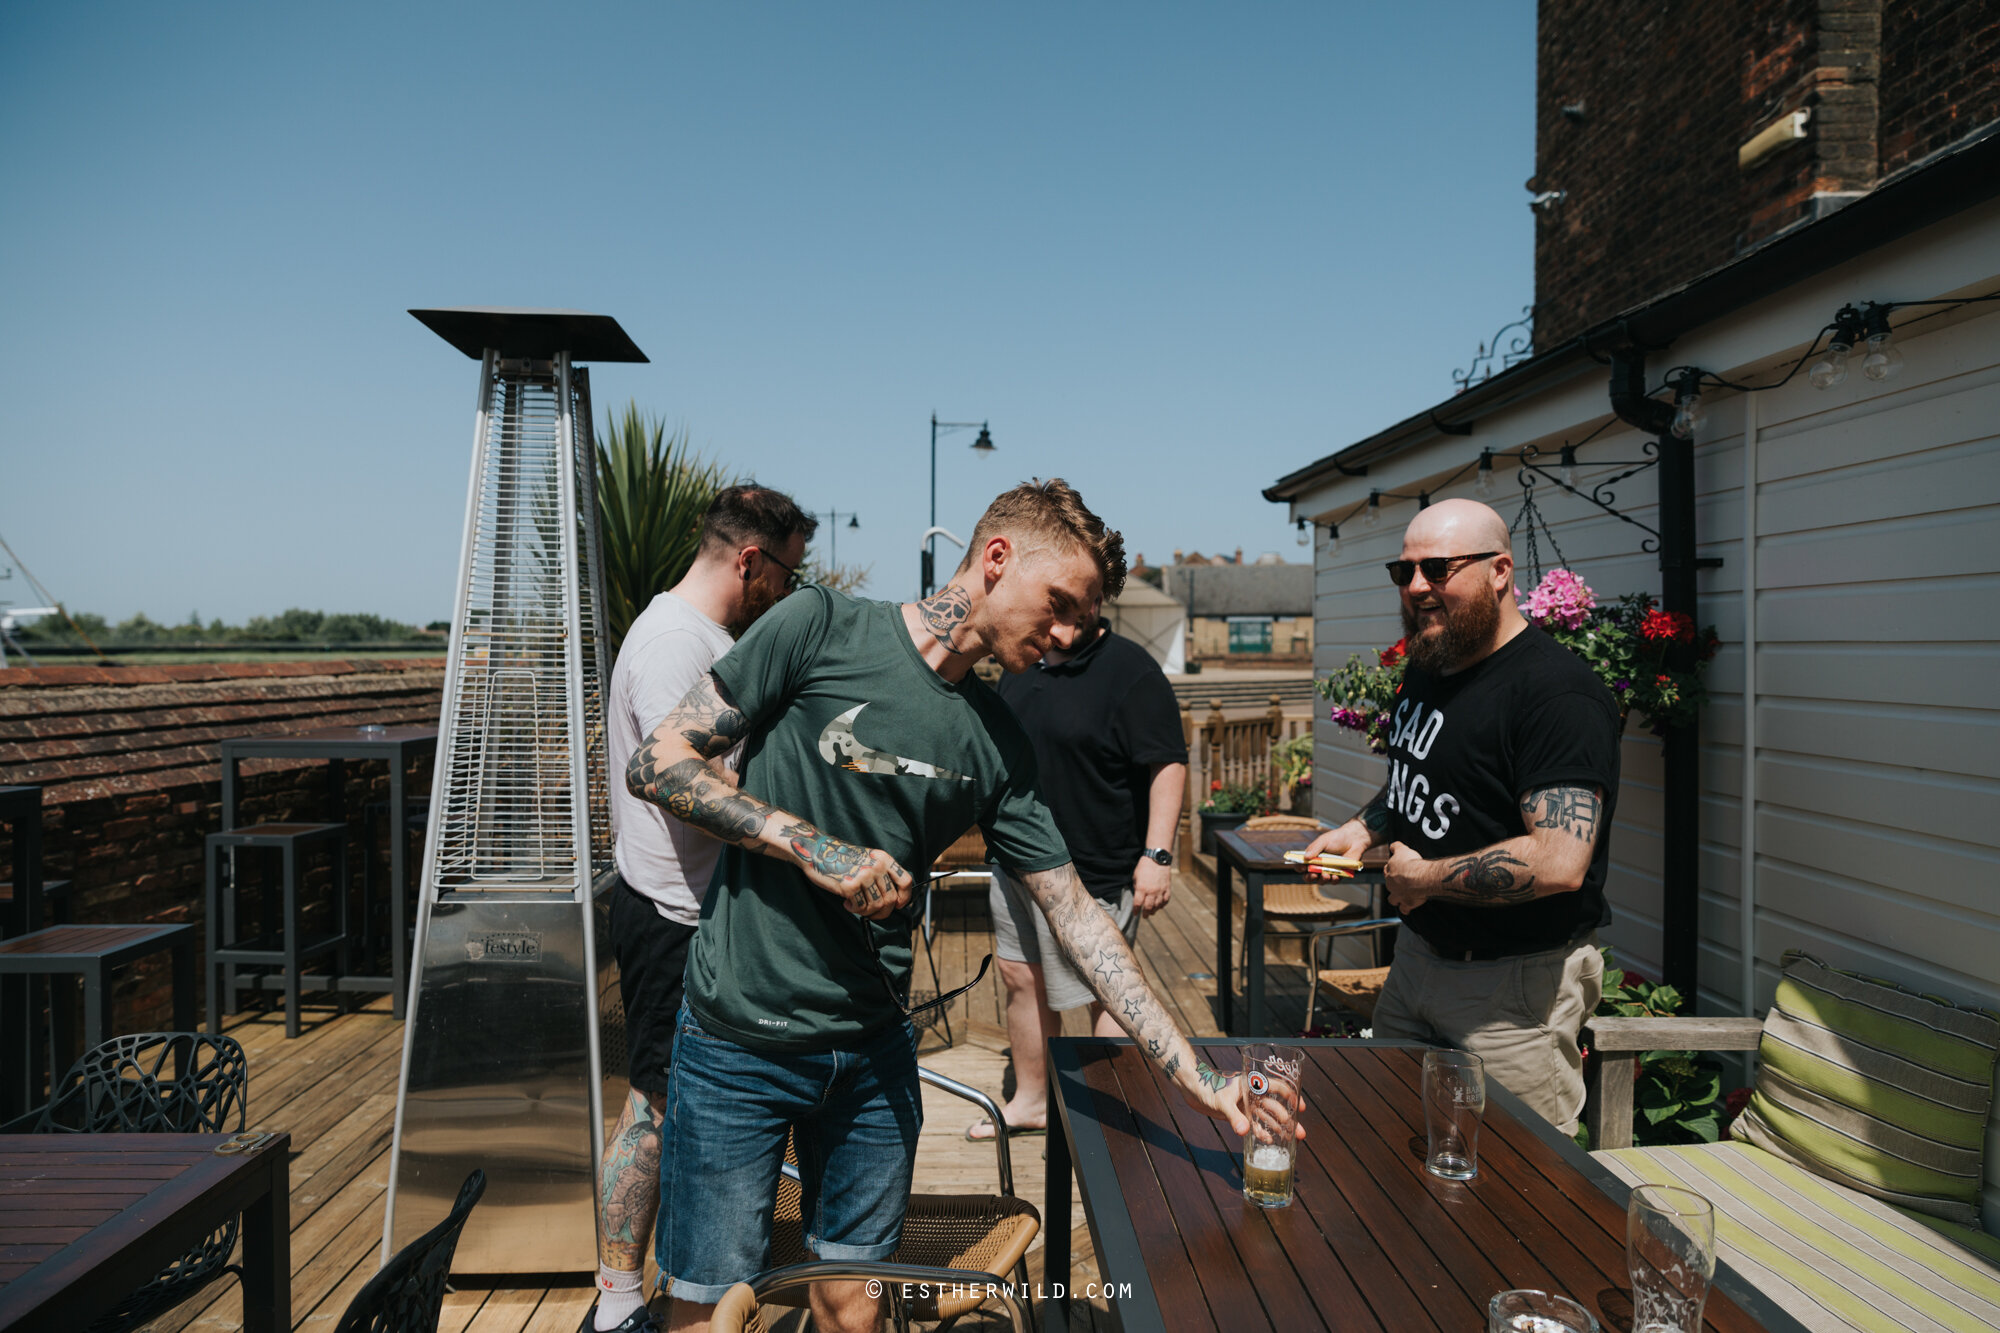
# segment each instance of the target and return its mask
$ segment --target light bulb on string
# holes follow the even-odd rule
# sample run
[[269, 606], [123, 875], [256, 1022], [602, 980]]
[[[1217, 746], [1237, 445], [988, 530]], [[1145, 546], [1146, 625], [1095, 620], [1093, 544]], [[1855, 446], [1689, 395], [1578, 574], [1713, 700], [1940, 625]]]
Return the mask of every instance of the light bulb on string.
[[1862, 327], [1860, 312], [1850, 305], [1842, 307], [1835, 317], [1834, 330], [1826, 351], [1808, 370], [1808, 380], [1815, 388], [1826, 389], [1840, 384], [1847, 378], [1849, 353], [1860, 339]]
[[1705, 417], [1699, 386], [1699, 371], [1689, 371], [1678, 377], [1676, 384], [1676, 409], [1669, 429], [1676, 439], [1690, 440]]
[[1559, 479], [1565, 487], [1574, 488], [1576, 480], [1576, 461], [1575, 446], [1566, 445], [1561, 448]]
[[1298, 545], [1303, 546], [1310, 545], [1311, 539], [1308, 524], [1308, 520], [1302, 517], [1296, 523], [1297, 536], [1296, 540]]
[[1340, 540], [1337, 523], [1329, 523], [1326, 550], [1329, 555], [1337, 554]]
[[1489, 448], [1481, 452], [1475, 477], [1474, 490], [1480, 497], [1489, 497], [1493, 492], [1493, 472], [1492, 453]]
[[1867, 311], [1865, 353], [1861, 365], [1863, 376], [1877, 382], [1886, 381], [1897, 374], [1903, 363], [1902, 353], [1893, 345], [1893, 333], [1888, 323], [1888, 307], [1872, 302]]
[[1373, 529], [1380, 523], [1380, 491], [1371, 491], [1365, 508], [1363, 512], [1362, 522], [1364, 527]]

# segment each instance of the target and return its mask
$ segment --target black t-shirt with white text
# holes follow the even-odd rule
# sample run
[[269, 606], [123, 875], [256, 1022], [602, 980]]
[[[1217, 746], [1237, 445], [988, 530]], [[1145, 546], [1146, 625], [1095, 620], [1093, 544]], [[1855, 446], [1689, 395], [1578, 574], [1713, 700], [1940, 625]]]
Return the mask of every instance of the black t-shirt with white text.
[[1527, 953], [1559, 947], [1611, 922], [1603, 888], [1608, 866], [1608, 835], [1619, 777], [1620, 722], [1613, 696], [1582, 660], [1532, 624], [1501, 648], [1462, 672], [1443, 677], [1409, 666], [1392, 707], [1387, 795], [1392, 814], [1385, 838], [1405, 843], [1429, 861], [1469, 855], [1527, 832], [1519, 800], [1529, 792], [1557, 784], [1600, 788], [1605, 792], [1593, 858], [1582, 887], [1513, 905], [1485, 907], [1431, 899], [1406, 915], [1406, 924], [1443, 955]]

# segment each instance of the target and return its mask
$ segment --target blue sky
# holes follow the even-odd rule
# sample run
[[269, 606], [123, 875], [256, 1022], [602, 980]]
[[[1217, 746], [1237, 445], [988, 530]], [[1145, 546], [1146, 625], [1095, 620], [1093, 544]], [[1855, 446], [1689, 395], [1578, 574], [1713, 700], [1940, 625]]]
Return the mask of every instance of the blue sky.
[[[237, 620], [295, 605], [426, 620], [449, 614], [463, 511], [477, 369], [403, 313], [416, 305], [567, 306], [615, 315], [652, 360], [592, 371], [599, 416], [633, 398], [733, 468], [790, 491], [808, 508], [859, 512], [837, 554], [873, 566], [872, 595], [912, 596], [928, 486], [928, 416], [991, 422], [998, 453], [978, 459], [958, 434], [939, 446], [939, 522], [964, 534], [992, 494], [1027, 476], [1064, 475], [1154, 563], [1178, 548], [1306, 555], [1261, 489], [1279, 475], [1441, 399], [1478, 344], [1531, 300], [1534, 6], [1521, 3], [1124, 4], [10, 5], [0, 11], [0, 535], [73, 610]], [[34, 600], [17, 577], [0, 600]]]

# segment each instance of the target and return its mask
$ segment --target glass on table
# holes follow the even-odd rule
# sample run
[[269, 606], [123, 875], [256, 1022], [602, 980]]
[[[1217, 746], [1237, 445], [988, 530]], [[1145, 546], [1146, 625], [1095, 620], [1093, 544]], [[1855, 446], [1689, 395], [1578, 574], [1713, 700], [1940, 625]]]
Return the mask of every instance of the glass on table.
[[1488, 1333], [1599, 1333], [1599, 1325], [1587, 1309], [1577, 1302], [1566, 1297], [1534, 1289], [1502, 1291], [1489, 1301]]
[[1712, 1204], [1701, 1194], [1677, 1185], [1645, 1184], [1633, 1188], [1628, 1202], [1627, 1251], [1633, 1306], [1633, 1333], [1700, 1333], [1703, 1307], [1713, 1278], [1716, 1252], [1715, 1216]]
[[1456, 1182], [1473, 1179], [1478, 1173], [1478, 1140], [1486, 1097], [1482, 1058], [1474, 1054], [1458, 1050], [1430, 1049], [1423, 1055], [1422, 1088], [1427, 1136], [1426, 1169], [1433, 1175]]
[[1243, 1075], [1246, 1087], [1245, 1109], [1251, 1127], [1245, 1136], [1242, 1163], [1245, 1200], [1264, 1208], [1281, 1208], [1291, 1205], [1295, 1193], [1296, 1125], [1302, 1102], [1300, 1083], [1304, 1052], [1301, 1048], [1268, 1044], [1254, 1044], [1241, 1047]]

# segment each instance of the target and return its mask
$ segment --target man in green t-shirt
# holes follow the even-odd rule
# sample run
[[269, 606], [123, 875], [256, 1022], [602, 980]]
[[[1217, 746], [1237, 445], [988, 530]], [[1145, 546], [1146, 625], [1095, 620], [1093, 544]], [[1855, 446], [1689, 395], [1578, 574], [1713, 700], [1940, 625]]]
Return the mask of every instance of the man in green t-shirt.
[[[969, 669], [990, 653], [1010, 672], [1024, 671], [1052, 647], [1068, 648], [1125, 577], [1122, 541], [1059, 479], [1007, 491], [982, 516], [961, 566], [945, 589], [917, 604], [860, 601], [817, 587], [795, 595], [759, 622], [631, 756], [628, 787], [726, 843], [691, 951], [667, 1106], [659, 1264], [674, 1285], [673, 1330], [702, 1330], [723, 1292], [766, 1266], [775, 1188], [788, 1128], [800, 1156], [808, 1244], [820, 1259], [886, 1260], [898, 1244], [922, 1116], [912, 1031], [901, 1003], [910, 983], [913, 876], [975, 823], [995, 859], [1027, 886], [1062, 946], [1111, 1012], [1197, 1109], [1247, 1130], [1236, 1087], [1200, 1060], [1147, 985], [1122, 933], [1082, 885], [1036, 785], [1033, 749], [1012, 713]], [[815, 1285], [814, 1322], [829, 1333], [873, 1333], [882, 1309], [860, 1281]], [[740, 790], [707, 765], [744, 739]]]

